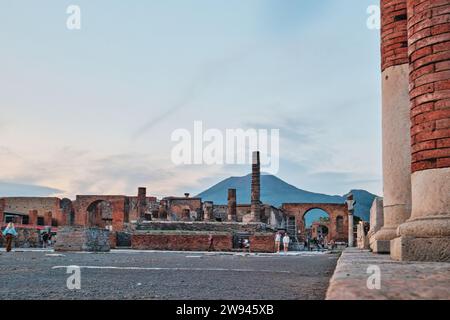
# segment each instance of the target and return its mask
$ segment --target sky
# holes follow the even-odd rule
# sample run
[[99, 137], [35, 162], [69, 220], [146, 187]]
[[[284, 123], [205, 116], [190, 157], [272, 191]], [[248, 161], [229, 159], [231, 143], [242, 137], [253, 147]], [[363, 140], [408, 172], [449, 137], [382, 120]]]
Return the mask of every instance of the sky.
[[[0, 195], [66, 196], [73, 199], [76, 194], [136, 194], [138, 186], [146, 186], [149, 194], [157, 196], [196, 194], [230, 176], [241, 176], [250, 173], [250, 165], [175, 165], [170, 155], [175, 145], [170, 136], [177, 129], [193, 130], [194, 121], [201, 121], [206, 129], [280, 129], [280, 164], [277, 176], [289, 183], [309, 191], [341, 195], [352, 189], [365, 189], [381, 196], [381, 107], [379, 53], [379, 31], [367, 29], [368, 7], [379, 2], [370, 0], [143, 0], [126, 1], [112, 0], [40, 0], [0, 0]], [[81, 30], [69, 30], [66, 26], [68, 5], [78, 5], [81, 10]]]

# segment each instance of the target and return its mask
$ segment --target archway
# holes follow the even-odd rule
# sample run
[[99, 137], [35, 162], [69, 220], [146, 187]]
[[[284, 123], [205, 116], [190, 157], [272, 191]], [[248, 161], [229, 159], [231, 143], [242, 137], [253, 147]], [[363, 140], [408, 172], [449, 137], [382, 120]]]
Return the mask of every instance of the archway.
[[98, 200], [91, 203], [87, 208], [87, 227], [93, 227], [104, 228], [112, 224], [112, 217], [113, 209], [112, 204], [108, 201]]
[[[298, 241], [305, 241], [308, 235], [306, 226], [313, 222], [308, 217], [309, 212], [315, 212], [315, 209], [319, 209], [325, 212], [327, 214], [316, 214], [315, 218], [325, 226], [328, 230], [327, 240], [330, 241], [332, 240], [336, 242], [346, 242], [348, 238], [348, 209], [345, 203], [340, 204], [326, 203], [282, 203], [282, 209], [288, 216], [288, 221], [293, 218], [295, 219], [295, 225]], [[324, 221], [320, 221], [321, 216]], [[327, 221], [323, 219], [328, 217]], [[322, 232], [326, 229], [322, 228]]]
[[305, 240], [311, 240], [318, 243], [325, 243], [329, 242], [329, 233], [330, 215], [325, 210], [318, 208], [312, 208], [305, 212], [303, 216], [303, 223], [305, 230]]

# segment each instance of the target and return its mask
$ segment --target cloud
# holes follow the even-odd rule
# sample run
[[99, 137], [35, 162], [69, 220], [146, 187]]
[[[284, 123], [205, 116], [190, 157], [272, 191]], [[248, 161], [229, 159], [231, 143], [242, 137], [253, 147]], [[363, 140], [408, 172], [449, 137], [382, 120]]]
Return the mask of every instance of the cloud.
[[56, 189], [44, 186], [34, 185], [22, 184], [7, 182], [0, 181], [0, 197], [24, 196], [44, 197], [53, 196], [63, 193], [63, 191]]

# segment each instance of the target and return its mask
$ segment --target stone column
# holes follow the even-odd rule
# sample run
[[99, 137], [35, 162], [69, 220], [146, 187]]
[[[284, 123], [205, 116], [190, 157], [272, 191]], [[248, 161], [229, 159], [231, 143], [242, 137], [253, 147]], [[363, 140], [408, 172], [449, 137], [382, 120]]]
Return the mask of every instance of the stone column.
[[353, 213], [351, 212], [349, 212], [348, 219], [348, 245], [349, 247], [353, 247], [354, 245], [354, 228], [353, 223], [354, 225]]
[[251, 194], [251, 217], [250, 221], [255, 222], [260, 222], [261, 212], [260, 189], [260, 156], [259, 151], [255, 151], [252, 155], [252, 171]]
[[137, 201], [138, 211], [137, 216], [138, 214], [138, 220], [145, 220], [145, 214], [147, 205], [146, 196], [146, 189], [145, 187], [142, 187], [138, 188], [138, 196]]
[[213, 202], [211, 201], [205, 201], [203, 205], [203, 209], [204, 215], [203, 220], [205, 221], [209, 221], [213, 219]]
[[236, 205], [237, 207], [236, 194], [236, 189], [228, 189], [228, 200], [227, 213], [227, 217], [229, 221], [237, 221], [237, 210]]
[[450, 22], [449, 18], [450, 6], [450, 1], [416, 0], [407, 0], [408, 14], [408, 27], [410, 70], [410, 88], [412, 163], [412, 173], [411, 177], [412, 191], [412, 211], [410, 219], [401, 225], [398, 230], [399, 237], [392, 242], [391, 257], [398, 260], [415, 261], [450, 261], [450, 41]]
[[346, 204], [347, 202], [348, 212], [348, 246], [353, 248], [354, 244], [354, 220], [353, 215], [354, 211], [354, 207], [356, 203], [354, 200], [354, 196], [351, 192], [347, 197]]
[[29, 225], [31, 225], [36, 226], [38, 223], [38, 211], [36, 210], [30, 210], [29, 213]]
[[373, 251], [379, 253], [390, 253], [390, 241], [396, 237], [397, 226], [409, 218], [411, 209], [411, 182], [410, 178], [411, 162], [410, 132], [409, 101], [409, 94], [408, 90], [409, 78], [408, 50], [406, 0], [381, 0], [381, 46], [382, 68], [382, 141], [383, 188], [384, 200], [384, 226], [374, 235]]

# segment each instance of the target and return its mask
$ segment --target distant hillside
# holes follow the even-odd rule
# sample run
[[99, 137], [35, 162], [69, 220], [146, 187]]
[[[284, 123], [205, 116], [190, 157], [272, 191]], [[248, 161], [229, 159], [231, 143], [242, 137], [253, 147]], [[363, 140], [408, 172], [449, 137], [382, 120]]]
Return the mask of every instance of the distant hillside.
[[[261, 177], [261, 202], [269, 204], [277, 207], [284, 203], [292, 202], [317, 203], [345, 203], [345, 196], [329, 195], [305, 191], [287, 183], [275, 176], [263, 174]], [[217, 204], [227, 204], [227, 189], [232, 188], [237, 189], [237, 199], [238, 203], [250, 203], [251, 193], [251, 174], [241, 177], [230, 177], [220, 182], [199, 194], [198, 196], [207, 201], [212, 201]], [[355, 215], [367, 221], [369, 220], [369, 210], [375, 195], [363, 190], [352, 190], [356, 201]]]

